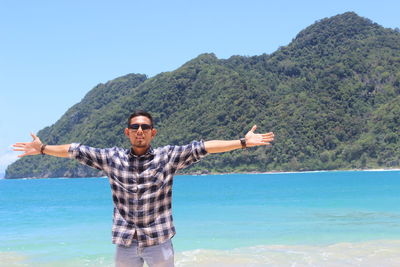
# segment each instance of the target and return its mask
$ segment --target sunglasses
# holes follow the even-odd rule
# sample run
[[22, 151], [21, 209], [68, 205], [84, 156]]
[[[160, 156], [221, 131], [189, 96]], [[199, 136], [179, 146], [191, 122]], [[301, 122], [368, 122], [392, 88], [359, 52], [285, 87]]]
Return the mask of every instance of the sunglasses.
[[132, 124], [128, 126], [128, 128], [133, 130], [136, 131], [140, 128], [144, 131], [147, 130], [149, 130], [153, 128], [153, 126], [148, 124]]

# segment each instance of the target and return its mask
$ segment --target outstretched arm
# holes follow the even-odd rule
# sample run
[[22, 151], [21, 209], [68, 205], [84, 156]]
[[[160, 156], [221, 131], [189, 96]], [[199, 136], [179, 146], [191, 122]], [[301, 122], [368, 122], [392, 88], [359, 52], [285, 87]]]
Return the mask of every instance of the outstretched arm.
[[[237, 149], [242, 148], [242, 144], [241, 144], [240, 140], [228, 140], [230, 141], [222, 140], [213, 140], [211, 141], [207, 141], [203, 144], [205, 144], [205, 148], [208, 153], [216, 153], [225, 152]], [[245, 139], [246, 143], [246, 147], [250, 147], [264, 145], [269, 145], [274, 139], [274, 134], [271, 132], [262, 134], [258, 134], [254, 133], [257, 127], [255, 124], [250, 131], [246, 134]]]
[[36, 155], [41, 154], [41, 153], [58, 157], [68, 157], [68, 152], [70, 145], [71, 144], [59, 145], [44, 145], [41, 141], [35, 134], [31, 133], [33, 140], [32, 142], [25, 142], [17, 143], [13, 145], [14, 149], [12, 150], [16, 151], [20, 151], [25, 152], [17, 157], [22, 157], [30, 155]]

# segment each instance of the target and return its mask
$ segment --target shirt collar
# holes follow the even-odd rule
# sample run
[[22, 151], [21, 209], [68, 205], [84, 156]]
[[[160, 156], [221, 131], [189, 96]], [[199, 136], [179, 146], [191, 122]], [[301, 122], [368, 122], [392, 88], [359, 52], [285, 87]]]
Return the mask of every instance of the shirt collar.
[[153, 156], [154, 154], [154, 149], [150, 146], [146, 152], [145, 154], [139, 156], [134, 153], [133, 148], [130, 148], [129, 153], [130, 156], [133, 157], [139, 158], [142, 157], [146, 157]]

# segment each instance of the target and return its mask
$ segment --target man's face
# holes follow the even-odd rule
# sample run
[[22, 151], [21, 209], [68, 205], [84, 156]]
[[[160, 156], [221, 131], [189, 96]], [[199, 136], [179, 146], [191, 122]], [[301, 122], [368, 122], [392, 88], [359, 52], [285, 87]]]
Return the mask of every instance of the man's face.
[[144, 116], [136, 116], [131, 119], [130, 124], [130, 125], [135, 124], [139, 125], [139, 127], [134, 129], [126, 128], [125, 131], [125, 135], [129, 138], [131, 143], [134, 148], [148, 148], [157, 131], [153, 128], [149, 129], [142, 129], [147, 127], [144, 125], [151, 125], [151, 123], [150, 119]]

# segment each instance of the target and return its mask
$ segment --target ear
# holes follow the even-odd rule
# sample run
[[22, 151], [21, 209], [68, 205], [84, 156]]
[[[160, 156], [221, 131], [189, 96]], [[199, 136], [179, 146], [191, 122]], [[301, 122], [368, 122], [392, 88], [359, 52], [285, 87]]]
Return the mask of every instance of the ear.
[[127, 128], [125, 128], [124, 131], [125, 136], [129, 137], [129, 129]]
[[158, 131], [154, 128], [153, 127], [151, 134], [152, 134], [152, 138], [154, 138], [156, 136], [157, 132]]

